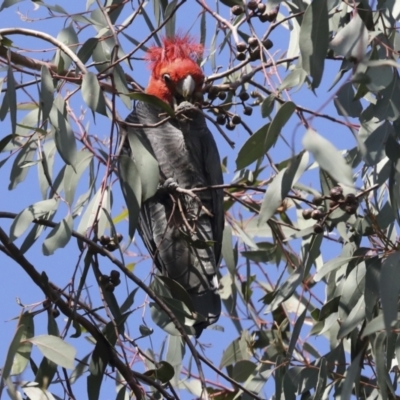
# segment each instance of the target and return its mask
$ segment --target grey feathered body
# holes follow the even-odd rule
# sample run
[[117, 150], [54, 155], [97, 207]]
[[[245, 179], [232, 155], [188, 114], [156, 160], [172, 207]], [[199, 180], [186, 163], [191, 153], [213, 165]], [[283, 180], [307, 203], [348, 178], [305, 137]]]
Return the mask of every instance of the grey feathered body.
[[[195, 310], [207, 318], [206, 322], [196, 327], [198, 336], [204, 327], [217, 321], [221, 310], [221, 301], [218, 292], [217, 270], [220, 260], [224, 218], [222, 190], [208, 190], [197, 193], [204, 207], [212, 213], [212, 217], [200, 210], [198, 203], [186, 195], [180, 195], [185, 215], [189, 223], [195, 227], [195, 233], [190, 240], [205, 244], [206, 241], [214, 241], [214, 246], [193, 246], [189, 240], [190, 234], [177, 207], [173, 208], [173, 202], [167, 190], [159, 190], [153, 197], [144, 202], [141, 209], [139, 224], [139, 232], [158, 269], [182, 285], [191, 296]], [[190, 115], [190, 119], [181, 121], [171, 120], [155, 128], [128, 128], [128, 134], [144, 134], [159, 164], [160, 178], [161, 185], [170, 177], [182, 188], [187, 189], [223, 184], [223, 180], [220, 159], [216, 143], [201, 114], [196, 112]], [[161, 110], [147, 103], [139, 102], [134, 111], [127, 117], [127, 122], [148, 125], [155, 124], [166, 116], [160, 116]]]

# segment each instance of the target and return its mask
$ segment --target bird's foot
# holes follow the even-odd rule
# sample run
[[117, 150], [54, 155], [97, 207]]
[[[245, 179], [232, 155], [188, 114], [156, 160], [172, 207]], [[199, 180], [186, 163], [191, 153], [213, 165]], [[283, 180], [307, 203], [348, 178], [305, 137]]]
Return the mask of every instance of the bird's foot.
[[197, 107], [191, 103], [187, 101], [182, 101], [180, 104], [175, 106], [175, 113], [176, 117], [180, 120], [187, 120], [194, 115], [195, 112], [197, 112]]
[[158, 189], [167, 191], [171, 193], [176, 191], [177, 188], [179, 188], [179, 184], [172, 178], [167, 178], [161, 185], [160, 183]]

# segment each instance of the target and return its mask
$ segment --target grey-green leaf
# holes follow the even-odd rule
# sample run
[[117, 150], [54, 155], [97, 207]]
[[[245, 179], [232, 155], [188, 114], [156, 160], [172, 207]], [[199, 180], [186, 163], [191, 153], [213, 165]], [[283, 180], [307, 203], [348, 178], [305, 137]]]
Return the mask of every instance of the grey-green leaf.
[[362, 106], [360, 100], [356, 100], [354, 91], [353, 86], [349, 81], [348, 83], [344, 84], [337, 93], [334, 99], [334, 104], [339, 115], [356, 118], [359, 117], [362, 111]]
[[70, 214], [57, 224], [51, 231], [45, 240], [42, 246], [42, 250], [44, 255], [51, 255], [59, 248], [64, 248], [68, 243], [71, 237], [73, 225], [73, 220]]
[[41, 73], [41, 77], [40, 100], [40, 105], [42, 113], [42, 119], [45, 120], [48, 118], [53, 105], [54, 95], [54, 86], [53, 79], [49, 70], [47, 66], [42, 66]]
[[289, 167], [281, 170], [269, 186], [265, 194], [260, 210], [258, 222], [258, 226], [265, 224], [273, 215], [293, 186], [301, 176], [305, 170], [308, 162], [308, 154], [305, 152], [301, 152], [298, 156], [293, 158]]
[[380, 285], [381, 299], [384, 318], [386, 330], [388, 334], [391, 332], [393, 322], [397, 320], [397, 311], [398, 309], [397, 304], [400, 291], [400, 271], [399, 254], [398, 252], [394, 252], [385, 259], [382, 266], [380, 280]]
[[119, 159], [119, 175], [121, 188], [129, 214], [129, 242], [133, 237], [137, 226], [141, 204], [142, 194], [142, 186], [139, 171], [134, 162], [129, 156], [121, 155]]
[[63, 115], [54, 104], [50, 113], [50, 117], [51, 123], [55, 130], [55, 141], [57, 149], [61, 157], [65, 163], [69, 165], [74, 166], [76, 160], [77, 148], [74, 133], [69, 123]]
[[317, 1], [312, 1], [307, 8], [303, 17], [299, 38], [299, 44], [301, 55], [301, 64], [304, 70], [313, 78], [312, 83], [312, 88], [314, 89], [318, 87], [321, 81], [323, 73], [325, 60], [329, 42], [329, 26], [328, 17], [327, 0], [319, 0]]
[[136, 100], [148, 103], [155, 106], [160, 108], [164, 111], [171, 117], [173, 118], [175, 115], [173, 109], [166, 103], [158, 98], [158, 97], [144, 93], [132, 93], [128, 95], [132, 100]]
[[249, 138], [247, 140], [238, 153], [236, 160], [236, 166], [238, 170], [246, 167], [261, 157], [265, 154], [265, 148], [264, 144], [266, 135], [270, 126], [270, 122], [262, 127]]
[[142, 190], [142, 201], [146, 200], [154, 195], [157, 189], [159, 181], [159, 170], [158, 163], [151, 148], [140, 130], [136, 130], [134, 134], [127, 134], [135, 164], [139, 173]]
[[341, 29], [338, 32], [329, 44], [329, 47], [334, 50], [336, 54], [346, 57], [352, 56], [357, 59], [364, 56], [368, 43], [368, 32], [361, 18], [358, 13], [353, 15], [352, 20]]
[[95, 114], [95, 112], [105, 115], [107, 114], [106, 109], [106, 105], [103, 93], [101, 89], [96, 75], [91, 72], [87, 72], [89, 73], [84, 74], [82, 82], [82, 96], [85, 102]]
[[7, 97], [6, 95], [9, 108], [12, 131], [12, 134], [15, 134], [16, 130], [17, 116], [17, 100], [15, 82], [14, 78], [12, 65], [9, 65], [7, 72], [7, 92], [6, 90]]
[[276, 142], [281, 131], [284, 126], [288, 121], [292, 115], [296, 108], [295, 104], [291, 101], [286, 102], [280, 107], [272, 121], [267, 133], [265, 140], [265, 151], [268, 151]]
[[335, 146], [316, 132], [310, 129], [306, 133], [303, 139], [303, 144], [305, 149], [312, 153], [316, 161], [320, 166], [324, 170], [338, 182], [353, 188], [353, 177], [352, 170]]
[[0, 382], [0, 396], [4, 387], [4, 380], [8, 378], [10, 375], [13, 363], [14, 358], [20, 346], [21, 339], [25, 333], [25, 329], [23, 325], [20, 325], [17, 329], [15, 334], [8, 349], [4, 366], [3, 365], [2, 372]]
[[22, 1], [24, 0], [4, 0], [0, 8], [0, 12], [1, 11], [4, 9], [9, 7]]
[[76, 353], [76, 349], [71, 345], [67, 343], [59, 337], [50, 335], [40, 335], [29, 339], [30, 342], [37, 346], [43, 355], [51, 361], [60, 366], [67, 369], [74, 369], [74, 360]]
[[25, 369], [29, 362], [32, 349], [32, 344], [24, 340], [33, 337], [34, 333], [34, 314], [30, 312], [24, 312], [21, 316], [19, 322], [19, 327], [23, 326], [23, 334], [17, 351], [14, 358], [11, 373], [11, 375], [18, 375], [22, 373]]
[[17, 215], [14, 220], [10, 228], [10, 240], [14, 240], [21, 236], [26, 230], [34, 219], [39, 218], [43, 215], [48, 213], [57, 209], [58, 205], [58, 200], [54, 199], [48, 199], [36, 203], [26, 208]]

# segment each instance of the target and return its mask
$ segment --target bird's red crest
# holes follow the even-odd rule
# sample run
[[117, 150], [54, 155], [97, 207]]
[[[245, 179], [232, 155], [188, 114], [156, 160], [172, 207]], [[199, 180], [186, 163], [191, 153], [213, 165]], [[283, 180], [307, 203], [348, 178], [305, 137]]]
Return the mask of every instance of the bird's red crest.
[[195, 61], [203, 54], [203, 46], [195, 41], [194, 38], [189, 35], [177, 35], [172, 38], [162, 38], [163, 47], [151, 46], [145, 56], [145, 58], [150, 64], [151, 69], [157, 68], [160, 64], [169, 63], [178, 59], [182, 59], [189, 58]]

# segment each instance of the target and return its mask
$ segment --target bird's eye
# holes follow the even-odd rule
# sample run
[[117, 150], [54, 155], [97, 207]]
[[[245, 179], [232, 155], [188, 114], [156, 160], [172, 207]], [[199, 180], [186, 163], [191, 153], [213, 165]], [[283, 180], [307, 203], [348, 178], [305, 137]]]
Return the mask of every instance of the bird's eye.
[[164, 74], [162, 77], [165, 82], [168, 83], [171, 81], [171, 78], [169, 74]]

